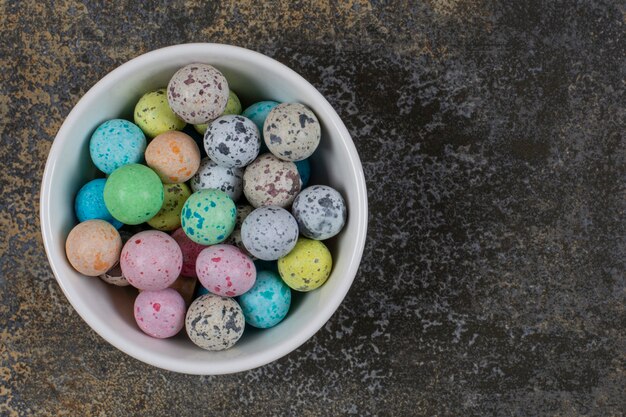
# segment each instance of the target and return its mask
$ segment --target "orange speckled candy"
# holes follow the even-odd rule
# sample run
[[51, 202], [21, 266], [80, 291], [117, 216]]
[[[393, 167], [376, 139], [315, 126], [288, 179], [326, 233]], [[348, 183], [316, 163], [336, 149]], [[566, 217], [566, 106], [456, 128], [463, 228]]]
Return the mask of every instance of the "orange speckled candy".
[[168, 131], [157, 136], [152, 140], [146, 149], [145, 154], [146, 163], [157, 173], [164, 183], [182, 183], [188, 180], [195, 174], [199, 167], [200, 163], [200, 151], [196, 143], [191, 137], [184, 133], [176, 131]]
[[122, 245], [122, 241], [119, 232], [109, 223], [102, 220], [90, 220], [77, 224], [70, 232], [66, 241], [66, 255], [71, 265], [79, 272], [88, 276], [98, 276], [106, 272], [114, 266], [119, 260]]

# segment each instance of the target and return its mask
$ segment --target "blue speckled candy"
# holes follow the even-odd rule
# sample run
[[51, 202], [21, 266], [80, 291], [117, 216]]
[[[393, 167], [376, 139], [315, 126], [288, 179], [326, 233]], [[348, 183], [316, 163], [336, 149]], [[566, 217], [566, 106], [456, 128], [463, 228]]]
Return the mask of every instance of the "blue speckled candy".
[[115, 170], [123, 165], [142, 162], [146, 146], [146, 139], [144, 134], [140, 128], [134, 124], [126, 120], [120, 119], [112, 119], [101, 124], [91, 136], [89, 148], [92, 160], [98, 169], [107, 174], [111, 174]]
[[243, 311], [246, 323], [258, 328], [269, 328], [274, 326], [284, 319], [289, 310], [291, 299], [291, 290], [282, 280], [279, 275], [271, 271], [261, 271], [257, 276], [255, 284], [250, 290], [239, 297], [238, 301]]
[[263, 139], [263, 126], [266, 118], [270, 111], [276, 106], [281, 103], [273, 101], [262, 101], [253, 104], [247, 108], [242, 112], [242, 115], [252, 120], [258, 127], [261, 139], [261, 147], [260, 154], [268, 152], [268, 150], [264, 140]]
[[305, 159], [300, 161], [295, 162], [298, 172], [302, 181], [301, 189], [303, 189], [308, 185], [310, 178], [311, 173], [311, 169], [309, 159]]
[[233, 201], [227, 194], [220, 190], [211, 189], [197, 191], [188, 198], [183, 207], [181, 214], [182, 229], [191, 240], [202, 245], [211, 245], [219, 243], [225, 240], [232, 232], [234, 228], [236, 220], [236, 207]]
[[103, 195], [106, 179], [101, 179], [95, 179], [85, 184], [79, 191], [75, 200], [75, 211], [77, 219], [81, 222], [88, 220], [97, 219], [105, 220], [113, 225], [118, 230], [123, 224], [112, 216], [106, 207]]

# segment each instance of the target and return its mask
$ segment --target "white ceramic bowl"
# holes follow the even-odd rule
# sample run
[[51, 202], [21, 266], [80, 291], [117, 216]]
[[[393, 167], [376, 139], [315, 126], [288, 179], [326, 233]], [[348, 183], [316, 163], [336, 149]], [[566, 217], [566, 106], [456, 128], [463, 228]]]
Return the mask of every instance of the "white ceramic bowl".
[[[172, 371], [191, 374], [223, 374], [247, 370], [275, 361], [300, 346], [323, 326], [342, 302], [354, 279], [364, 248], [367, 224], [367, 194], [361, 163], [349, 133], [333, 108], [313, 86], [291, 69], [262, 54], [238, 47], [218, 44], [185, 44], [160, 49], [140, 56], [122, 65], [104, 77], [88, 91], [73, 109], [59, 130], [48, 157], [41, 188], [41, 225], [44, 244], [50, 264], [60, 286], [75, 310], [100, 336], [119, 349], [143, 362]], [[314, 155], [312, 183], [329, 184], [342, 192], [348, 206], [348, 221], [341, 234], [327, 243], [333, 255], [333, 271], [327, 283], [318, 290], [295, 297], [288, 317], [276, 327], [265, 330], [247, 329], [241, 340], [231, 349], [219, 352], [205, 351], [192, 344], [183, 332], [174, 338], [163, 340], [154, 339], [141, 332], [134, 322], [133, 314], [134, 290], [111, 286], [96, 278], [85, 277], [74, 270], [66, 259], [64, 245], [66, 237], [76, 222], [73, 211], [74, 197], [81, 186], [96, 175], [96, 169], [89, 158], [88, 143], [94, 128], [107, 119], [123, 117], [132, 120], [133, 107], [143, 93], [167, 85], [169, 79], [178, 68], [193, 62], [211, 63], [222, 71], [245, 105], [264, 99], [286, 102], [300, 102], [312, 108], [322, 124], [322, 141]]]

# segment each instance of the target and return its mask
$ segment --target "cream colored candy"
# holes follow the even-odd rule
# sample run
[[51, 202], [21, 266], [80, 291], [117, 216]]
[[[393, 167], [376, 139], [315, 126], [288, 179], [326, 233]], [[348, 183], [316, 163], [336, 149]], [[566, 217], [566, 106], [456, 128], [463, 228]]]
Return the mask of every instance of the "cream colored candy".
[[98, 276], [105, 273], [113, 267], [119, 260], [122, 245], [122, 241], [119, 232], [109, 223], [102, 220], [90, 220], [77, 224], [70, 232], [66, 241], [66, 255], [71, 265], [80, 273], [89, 276]]
[[284, 208], [289, 206], [300, 191], [301, 185], [301, 181], [296, 166], [293, 162], [283, 161], [270, 153], [267, 153], [260, 156], [245, 169], [243, 179], [244, 193], [248, 201], [256, 208], [263, 206], [273, 205]]

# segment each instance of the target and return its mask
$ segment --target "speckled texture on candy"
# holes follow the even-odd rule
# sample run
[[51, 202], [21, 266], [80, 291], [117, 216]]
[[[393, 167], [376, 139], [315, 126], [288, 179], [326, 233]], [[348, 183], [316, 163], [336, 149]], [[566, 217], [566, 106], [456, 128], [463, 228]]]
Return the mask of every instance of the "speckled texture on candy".
[[131, 285], [142, 290], [158, 290], [166, 288], [178, 278], [182, 267], [182, 252], [176, 241], [166, 233], [154, 230], [148, 230], [134, 234], [124, 246], [120, 258], [120, 263], [124, 275]]
[[144, 94], [137, 103], [134, 110], [134, 122], [144, 133], [148, 138], [153, 138], [162, 133], [173, 130], [181, 130], [186, 126], [186, 122], [177, 116], [171, 109], [168, 104], [166, 87]]
[[196, 265], [196, 270], [200, 283], [211, 292], [221, 296], [232, 297], [241, 295], [250, 289], [254, 284], [256, 277], [256, 270], [252, 260], [235, 246], [223, 244], [211, 246], [203, 250], [198, 257]]
[[205, 245], [209, 245], [219, 243], [225, 240], [230, 234], [234, 228], [236, 217], [236, 207], [233, 201], [221, 190], [210, 189], [197, 191], [190, 196], [186, 202], [181, 213], [182, 228], [189, 238], [195, 242]]
[[110, 174], [118, 168], [127, 164], [140, 163], [143, 159], [146, 146], [146, 139], [144, 134], [140, 128], [131, 122], [121, 119], [113, 119], [105, 122], [98, 126], [92, 135], [89, 144], [89, 149], [92, 160], [98, 169], [106, 174]]
[[297, 168], [293, 162], [283, 161], [279, 159], [270, 153], [267, 153], [260, 156], [251, 164], [245, 169], [243, 179], [244, 194], [252, 206], [257, 207], [271, 205], [283, 207], [288, 207], [300, 191], [301, 183]]
[[121, 237], [116, 229], [109, 223], [103, 220], [96, 219], [86, 221], [78, 224], [72, 229], [67, 237], [65, 246], [67, 258], [72, 266], [80, 273], [89, 276], [98, 276], [104, 273], [112, 267], [118, 262], [122, 245]]
[[285, 256], [278, 260], [278, 269], [281, 277], [292, 289], [303, 292], [307, 292], [318, 288], [326, 282], [332, 270], [332, 257], [330, 251], [322, 242], [301, 237], [291, 252]]
[[166, 231], [171, 231], [180, 227], [181, 223], [180, 215], [184, 204], [187, 199], [191, 194], [191, 190], [185, 183], [178, 184], [163, 184], [164, 199], [162, 206], [159, 212], [146, 223], [157, 230]]
[[265, 120], [263, 130], [263, 138], [269, 150], [280, 159], [291, 161], [297, 161], [305, 159], [312, 155], [319, 144], [321, 136], [321, 128], [318, 120], [314, 113], [307, 107], [299, 103], [282, 103], [272, 109]]
[[255, 284], [249, 291], [239, 297], [238, 301], [243, 312], [246, 323], [258, 328], [269, 328], [274, 326], [284, 319], [288, 312], [291, 302], [291, 290], [282, 280], [277, 273], [265, 270], [258, 273]]
[[147, 147], [145, 153], [146, 162], [159, 176], [164, 183], [181, 183], [190, 179], [196, 172], [200, 164], [200, 151], [195, 141], [188, 135], [182, 132], [174, 131], [170, 131], [161, 134], [154, 138]]
[[[231, 89], [229, 93], [227, 104], [222, 114], [222, 115], [237, 115], [241, 114], [242, 110], [241, 102], [235, 92]], [[200, 124], [198, 125], [194, 125], [195, 130], [202, 135], [204, 135], [209, 124]]]
[[275, 260], [285, 255], [291, 251], [295, 245], [298, 238], [298, 226], [296, 221], [288, 211], [282, 208], [275, 206], [267, 206], [256, 209], [246, 217], [242, 224], [241, 233], [241, 238], [246, 249], [253, 255], [262, 260]]
[[311, 172], [311, 168], [310, 159], [307, 158], [303, 160], [294, 162], [296, 166], [302, 182], [301, 187], [303, 190], [307, 186], [310, 180]]
[[208, 64], [194, 63], [180, 69], [171, 77], [167, 90], [168, 101], [171, 109], [182, 119], [191, 124], [201, 124], [209, 122], [222, 114], [227, 104], [229, 91], [228, 83], [220, 71]]
[[220, 165], [228, 167], [244, 167], [249, 164], [258, 156], [261, 142], [259, 131], [255, 124], [249, 119], [243, 116], [237, 115], [225, 115], [216, 119], [209, 124], [204, 136], [204, 147], [207, 154], [211, 159]]
[[197, 277], [196, 270], [196, 261], [199, 254], [206, 246], [196, 243], [189, 238], [181, 228], [179, 228], [173, 232], [171, 236], [178, 244], [181, 249], [183, 257], [183, 263], [181, 271], [181, 275], [189, 277]]
[[123, 224], [112, 216], [106, 207], [104, 200], [104, 187], [107, 179], [99, 178], [88, 182], [80, 189], [76, 196], [74, 205], [76, 216], [79, 222], [94, 219], [99, 219], [104, 220], [110, 223], [118, 230]]
[[148, 290], [140, 292], [134, 303], [134, 316], [137, 324], [144, 333], [156, 338], [167, 338], [176, 335], [184, 326], [186, 307], [182, 296], [176, 290], [169, 288], [153, 291]]
[[236, 220], [235, 227], [229, 238], [224, 242], [236, 246], [244, 253], [252, 259], [256, 259], [255, 255], [250, 254], [243, 244], [241, 237], [241, 226], [246, 217], [254, 210], [254, 207], [247, 204], [237, 204], [237, 215]]
[[195, 175], [191, 178], [190, 184], [193, 191], [198, 191], [204, 189], [218, 189], [225, 192], [233, 201], [237, 201], [241, 197], [243, 189], [243, 169], [234, 167], [227, 167], [219, 165], [207, 157], [202, 160], [199, 168]]
[[[104, 273], [98, 277], [108, 284], [119, 286], [129, 286], [130, 284], [122, 272], [120, 264], [118, 260], [115, 265]], [[119, 233], [121, 238], [122, 246], [132, 237], [132, 233], [125, 230], [120, 230]], [[120, 250], [121, 253], [121, 247]]]
[[213, 294], [208, 294], [201, 296], [193, 301], [186, 314], [185, 327], [188, 335], [193, 343], [202, 348], [207, 350], [216, 351], [227, 349], [234, 346], [244, 333], [245, 321], [241, 308], [236, 301], [231, 298], [218, 296]]
[[292, 208], [292, 213], [298, 223], [301, 234], [309, 238], [317, 240], [323, 240], [328, 239], [338, 234], [342, 229], [345, 223], [347, 215], [347, 210], [345, 202], [340, 193], [331, 187], [324, 185], [314, 185], [303, 190], [295, 199]]

